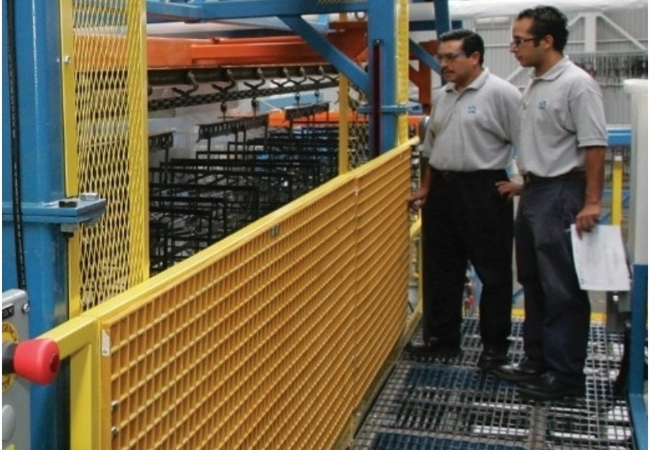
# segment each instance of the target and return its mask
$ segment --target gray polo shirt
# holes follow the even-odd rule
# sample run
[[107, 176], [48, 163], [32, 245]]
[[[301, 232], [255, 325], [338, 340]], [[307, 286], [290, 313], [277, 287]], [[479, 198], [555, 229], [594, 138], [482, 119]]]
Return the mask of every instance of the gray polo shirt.
[[515, 86], [491, 74], [485, 67], [481, 74], [461, 94], [457, 91], [454, 83], [449, 83], [434, 95], [434, 108], [430, 116], [422, 149], [424, 155], [429, 155], [429, 164], [439, 170], [462, 171], [490, 170], [507, 168], [512, 158], [512, 148], [519, 131], [518, 107], [521, 95]]
[[540, 176], [551, 177], [560, 175], [575, 169], [584, 169], [585, 153], [581, 148], [591, 146], [607, 146], [608, 140], [602, 94], [597, 82], [586, 72], [574, 64], [566, 56], [541, 77], [535, 77], [531, 71], [531, 80], [523, 95], [520, 108], [521, 130], [516, 161], [521, 174], [530, 173]]

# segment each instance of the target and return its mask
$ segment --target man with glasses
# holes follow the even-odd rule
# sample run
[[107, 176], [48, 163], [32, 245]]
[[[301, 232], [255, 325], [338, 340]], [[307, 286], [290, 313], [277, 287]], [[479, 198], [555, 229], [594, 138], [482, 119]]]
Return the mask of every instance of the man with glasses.
[[492, 74], [483, 66], [484, 44], [479, 34], [466, 30], [453, 30], [439, 36], [438, 58], [442, 76], [449, 82], [436, 93], [423, 144], [424, 153], [428, 158], [420, 188], [412, 193], [409, 200], [413, 206], [422, 207], [423, 233], [423, 275], [424, 279], [423, 342], [410, 344], [407, 349], [412, 353], [434, 357], [453, 357], [460, 353], [463, 295], [468, 261], [472, 264], [483, 286], [479, 303], [481, 340], [484, 347], [477, 365], [484, 370], [492, 370], [508, 362], [507, 356], [511, 326], [512, 292], [513, 205], [508, 197], [500, 195], [496, 183], [509, 179], [506, 170], [512, 159], [512, 147], [518, 132], [518, 108], [520, 94], [516, 87]]
[[524, 180], [523, 189], [507, 183], [500, 185], [501, 190], [509, 195], [521, 193], [515, 224], [515, 239], [518, 279], [524, 289], [524, 359], [517, 364], [503, 366], [494, 372], [498, 377], [519, 383], [520, 396], [539, 400], [551, 400], [566, 397], [582, 397], [585, 392], [585, 377], [584, 372], [590, 323], [590, 306], [587, 292], [580, 289], [573, 262], [569, 228], [574, 224], [579, 235], [592, 229], [600, 218], [607, 131], [601, 91], [596, 81], [588, 74], [570, 61], [563, 53], [568, 37], [567, 18], [554, 7], [540, 6], [522, 11], [514, 22], [510, 50], [523, 67], [531, 67], [531, 80], [523, 95], [520, 109], [521, 131], [517, 153], [517, 165]]

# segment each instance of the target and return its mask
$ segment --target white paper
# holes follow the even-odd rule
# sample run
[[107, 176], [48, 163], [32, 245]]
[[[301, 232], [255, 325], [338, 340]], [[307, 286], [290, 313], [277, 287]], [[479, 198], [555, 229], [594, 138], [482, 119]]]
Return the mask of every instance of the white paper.
[[620, 227], [611, 225], [598, 225], [589, 232], [583, 232], [581, 238], [578, 237], [575, 225], [571, 225], [571, 238], [576, 271], [582, 290], [607, 291], [630, 291], [630, 275], [627, 263]]

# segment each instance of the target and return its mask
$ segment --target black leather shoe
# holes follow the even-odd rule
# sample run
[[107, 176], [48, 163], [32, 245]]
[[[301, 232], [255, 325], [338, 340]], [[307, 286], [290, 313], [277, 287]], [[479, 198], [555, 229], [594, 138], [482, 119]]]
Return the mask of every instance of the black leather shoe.
[[418, 356], [426, 356], [434, 358], [449, 358], [454, 357], [460, 354], [461, 350], [460, 346], [443, 343], [442, 344], [435, 338], [425, 342], [407, 344], [406, 350], [411, 353]]
[[572, 383], [560, 380], [552, 374], [546, 373], [536, 382], [524, 383], [518, 386], [519, 395], [524, 399], [529, 399], [541, 401], [559, 400], [568, 397], [577, 398], [585, 396], [585, 385], [584, 381]]
[[501, 379], [517, 383], [522, 382], [532, 382], [540, 379], [545, 370], [543, 363], [524, 357], [519, 364], [503, 365], [494, 370], [493, 372], [495, 376]]
[[495, 370], [502, 366], [507, 364], [509, 360], [507, 353], [507, 348], [485, 347], [481, 353], [478, 360], [477, 367], [482, 370], [487, 372]]

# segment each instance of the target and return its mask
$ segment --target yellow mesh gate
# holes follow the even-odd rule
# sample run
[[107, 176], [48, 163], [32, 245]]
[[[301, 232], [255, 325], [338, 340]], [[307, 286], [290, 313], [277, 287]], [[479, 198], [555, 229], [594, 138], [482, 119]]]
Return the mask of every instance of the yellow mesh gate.
[[340, 177], [157, 276], [83, 314], [97, 318], [101, 331], [101, 449], [309, 449], [329, 449], [337, 441], [350, 417], [404, 329], [408, 278], [409, 221], [406, 206], [410, 175], [410, 148], [406, 145], [377, 158], [356, 171]]
[[148, 211], [147, 176], [148, 156], [147, 143], [145, 2], [141, 0], [66, 0], [61, 2], [64, 92], [67, 191], [71, 196], [81, 192], [94, 192], [108, 201], [106, 211], [96, 226], [81, 226], [70, 247], [70, 269], [71, 315], [90, 308], [139, 283], [148, 276]]

